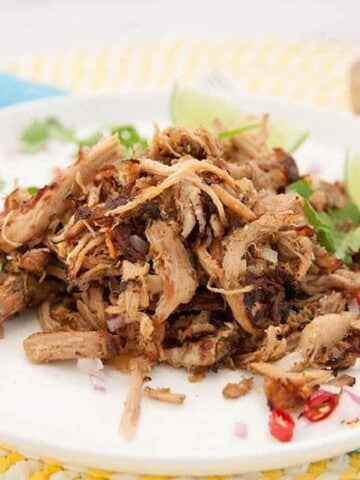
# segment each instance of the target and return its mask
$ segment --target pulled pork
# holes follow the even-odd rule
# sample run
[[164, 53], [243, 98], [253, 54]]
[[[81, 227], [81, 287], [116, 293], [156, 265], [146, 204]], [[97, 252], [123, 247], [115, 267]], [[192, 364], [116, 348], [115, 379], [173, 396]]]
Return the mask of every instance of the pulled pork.
[[[131, 388], [125, 404], [121, 430], [132, 436], [139, 414], [140, 402], [146, 373], [161, 362], [199, 374], [225, 366], [245, 369], [264, 376], [266, 395], [271, 406], [294, 408], [304, 403], [321, 382], [331, 381], [333, 371], [353, 365], [360, 354], [360, 317], [346, 311], [347, 304], [360, 288], [360, 274], [356, 264], [351, 268], [323, 249], [303, 212], [303, 201], [298, 195], [283, 193], [286, 186], [300, 177], [294, 159], [281, 150], [268, 149], [264, 127], [221, 141], [207, 128], [190, 129], [174, 126], [162, 131], [157, 129], [148, 150], [130, 160], [124, 160], [122, 148], [116, 136], [101, 139], [93, 148], [81, 150], [76, 162], [31, 198], [24, 190], [17, 189], [8, 196], [0, 217], [0, 261], [3, 266], [0, 276], [0, 323], [31, 306], [38, 306], [42, 331], [24, 340], [24, 351], [32, 362], [41, 363], [86, 357], [115, 361], [117, 356], [130, 355]], [[318, 211], [343, 206], [347, 199], [343, 186], [310, 179], [314, 192], [310, 201]], [[252, 379], [224, 387], [224, 397], [233, 398], [246, 394], [252, 385]], [[184, 399], [167, 389], [147, 389], [145, 394], [161, 400], [179, 403]], [[278, 361], [283, 362], [284, 368], [274, 365]]]

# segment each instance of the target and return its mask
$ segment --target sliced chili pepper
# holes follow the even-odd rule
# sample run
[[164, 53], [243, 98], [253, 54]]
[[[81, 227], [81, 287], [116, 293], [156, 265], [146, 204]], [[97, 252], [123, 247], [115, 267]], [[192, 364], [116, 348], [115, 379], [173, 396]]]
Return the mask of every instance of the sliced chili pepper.
[[337, 407], [339, 395], [333, 394], [332, 393], [323, 391], [321, 392], [318, 391], [308, 400], [301, 415], [307, 419], [312, 422], [316, 422], [324, 419], [328, 417], [335, 409]]
[[356, 300], [359, 307], [360, 307], [360, 291], [359, 291], [356, 296]]
[[287, 442], [292, 439], [295, 426], [295, 421], [290, 413], [282, 409], [276, 408], [271, 411], [269, 419], [269, 427], [271, 435], [278, 440], [282, 442]]

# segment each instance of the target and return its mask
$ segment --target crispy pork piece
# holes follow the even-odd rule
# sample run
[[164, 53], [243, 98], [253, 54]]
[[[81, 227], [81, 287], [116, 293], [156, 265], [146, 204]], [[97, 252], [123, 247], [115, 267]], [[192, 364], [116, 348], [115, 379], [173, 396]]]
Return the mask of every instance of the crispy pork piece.
[[126, 318], [128, 322], [140, 320], [140, 311], [147, 308], [149, 305], [149, 297], [146, 286], [145, 277], [149, 271], [149, 264], [145, 262], [144, 264], [138, 263], [131, 263], [124, 259], [122, 266], [122, 282], [124, 290], [120, 294], [117, 301], [117, 305], [119, 309], [119, 314]]
[[5, 320], [11, 317], [22, 310], [26, 307], [35, 306], [42, 302], [50, 293], [61, 290], [61, 284], [55, 280], [50, 279], [46, 279], [41, 283], [39, 283], [39, 279], [30, 275], [8, 275], [0, 287], [0, 324]]
[[190, 129], [180, 126], [171, 126], [163, 130], [156, 129], [153, 138], [150, 149], [150, 157], [161, 160], [165, 163], [170, 163], [171, 159], [175, 158], [179, 158], [185, 155], [190, 155], [200, 160], [209, 157], [221, 157], [222, 151], [222, 146], [220, 141], [206, 127], [200, 127], [196, 129]]
[[251, 364], [250, 369], [255, 373], [257, 373], [265, 377], [264, 386], [264, 390], [270, 409], [279, 408], [287, 410], [295, 410], [303, 406], [315, 390], [318, 385], [325, 383], [330, 379], [332, 372], [328, 370], [304, 370], [300, 372], [288, 372], [273, 364], [260, 362]]
[[208, 368], [215, 365], [231, 353], [235, 342], [238, 337], [235, 326], [231, 324], [226, 325], [219, 329], [215, 335], [208, 335], [195, 342], [186, 343], [180, 347], [169, 348], [164, 350], [167, 363], [176, 368], [183, 367], [190, 371], [195, 371], [202, 368]]
[[249, 364], [256, 362], [265, 362], [278, 360], [286, 354], [287, 348], [287, 340], [282, 336], [281, 327], [277, 327], [270, 325], [265, 332], [266, 335], [262, 342], [254, 352], [240, 355], [236, 357], [235, 364], [240, 368], [247, 368]]
[[24, 285], [22, 277], [18, 276], [8, 276], [0, 287], [0, 296], [1, 300], [0, 305], [0, 324], [5, 320], [10, 317], [24, 308], [26, 304], [25, 300]]
[[336, 208], [336, 209], [344, 207], [348, 200], [346, 194], [343, 184], [339, 182], [331, 183], [311, 177], [310, 181], [314, 192], [310, 197], [309, 200], [313, 207], [318, 211], [323, 211], [329, 208]]
[[130, 365], [131, 381], [130, 386], [124, 405], [120, 426], [120, 430], [125, 437], [130, 438], [134, 436], [136, 431], [136, 428], [140, 414], [141, 401], [142, 393], [142, 389], [146, 374], [151, 370], [151, 365], [142, 358], [135, 358], [130, 361]]
[[298, 281], [302, 281], [314, 263], [315, 258], [314, 249], [314, 245], [312, 239], [306, 236], [300, 235], [294, 230], [289, 230], [291, 231], [279, 232], [276, 238], [276, 247], [279, 254], [279, 260], [284, 263], [287, 263]]
[[190, 302], [195, 293], [198, 285], [196, 272], [191, 263], [188, 252], [182, 243], [179, 237], [178, 227], [175, 222], [169, 223], [158, 220], [149, 225], [146, 230], [146, 236], [151, 246], [152, 255], [154, 256], [154, 268], [156, 272], [161, 278], [164, 290], [157, 305], [155, 313], [155, 322], [159, 324], [165, 321], [172, 312], [181, 304]]
[[248, 379], [243, 379], [238, 383], [230, 383], [226, 384], [226, 385], [222, 391], [222, 394], [224, 398], [229, 399], [236, 399], [241, 397], [247, 394], [251, 389], [253, 385], [253, 378], [246, 378]]
[[350, 387], [354, 386], [356, 382], [356, 378], [347, 374], [341, 374], [327, 382], [326, 384], [329, 385], [341, 388], [345, 386], [349, 386]]
[[61, 360], [65, 360], [81, 358], [94, 358], [107, 359], [115, 356], [119, 354], [119, 345], [116, 337], [108, 333], [99, 331], [79, 332], [68, 331], [66, 332], [42, 333], [36, 333], [29, 336], [24, 342], [24, 349], [29, 359], [34, 363], [47, 363]]
[[258, 196], [254, 208], [254, 213], [258, 216], [264, 215], [266, 213], [270, 213], [274, 214], [282, 212], [288, 212], [290, 211], [295, 214], [303, 215], [303, 211], [304, 199], [298, 195], [294, 193], [281, 194], [275, 195], [270, 193], [266, 191], [261, 191]]
[[344, 312], [337, 314], [330, 314], [319, 316], [312, 320], [304, 329], [300, 337], [299, 345], [299, 349], [302, 354], [310, 363], [315, 361], [317, 355], [323, 352], [325, 349], [330, 351], [332, 347], [336, 345], [341, 340], [346, 336], [350, 328], [360, 324], [360, 318], [358, 314], [349, 312]]
[[16, 262], [20, 268], [32, 274], [42, 276], [49, 263], [51, 258], [51, 254], [47, 248], [34, 248], [29, 250], [22, 255], [20, 255]]
[[[280, 230], [295, 228], [304, 224], [304, 219], [302, 215], [294, 214], [290, 212], [282, 212], [278, 214], [266, 213], [258, 219], [241, 229], [236, 229], [222, 241], [225, 250], [222, 263], [223, 275], [218, 281], [221, 287], [225, 290], [232, 290], [245, 285], [246, 262], [243, 258], [250, 245], [261, 242], [266, 240]], [[225, 298], [231, 309], [236, 320], [245, 331], [251, 334], [256, 334], [256, 329], [249, 318], [244, 301], [244, 297], [245, 293], [231, 294], [224, 292]]]
[[144, 390], [145, 395], [150, 398], [160, 401], [168, 403], [177, 404], [183, 404], [186, 398], [186, 394], [173, 393], [170, 388], [152, 388], [147, 386]]
[[78, 188], [79, 180], [84, 186], [94, 178], [102, 166], [118, 162], [122, 155], [123, 150], [118, 141], [117, 136], [102, 140], [90, 150], [81, 151], [77, 161], [67, 169], [62, 172], [52, 183], [38, 191], [35, 195], [17, 209], [8, 211], [0, 224], [0, 248], [6, 252], [10, 252], [24, 244], [30, 242], [34, 243], [44, 235], [51, 219], [61, 215], [67, 207], [66, 198]]
[[175, 200], [179, 217], [182, 227], [181, 235], [185, 240], [190, 234], [198, 223], [199, 232], [203, 232], [206, 227], [207, 221], [203, 203], [201, 196], [201, 190], [187, 181], [183, 181], [173, 187], [175, 191]]

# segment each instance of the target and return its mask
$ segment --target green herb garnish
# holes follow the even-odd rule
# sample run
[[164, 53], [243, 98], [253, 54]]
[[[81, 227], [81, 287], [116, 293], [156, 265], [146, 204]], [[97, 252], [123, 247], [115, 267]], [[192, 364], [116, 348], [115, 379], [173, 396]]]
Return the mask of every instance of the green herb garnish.
[[288, 153], [293, 153], [300, 148], [301, 145], [306, 141], [310, 134], [310, 132], [308, 131], [303, 131], [299, 136], [294, 142], [294, 144], [288, 148]]
[[35, 186], [31, 186], [27, 188], [29, 194], [31, 195], [35, 195], [39, 190], [39, 188]]
[[144, 149], [147, 147], [147, 140], [141, 136], [135, 128], [131, 125], [124, 125], [120, 126], [116, 126], [111, 128], [111, 134], [118, 134], [120, 142], [128, 149], [138, 144]]
[[309, 183], [306, 179], [301, 179], [287, 186], [286, 191], [288, 193], [292, 192], [293, 193], [297, 193], [303, 197], [303, 198], [308, 199], [311, 195], [313, 193], [313, 189], [311, 187]]
[[[74, 129], [63, 125], [59, 120], [53, 117], [49, 117], [42, 121], [33, 121], [25, 130], [21, 136], [20, 140], [22, 152], [30, 154], [40, 152], [47, 140], [56, 140], [67, 143], [73, 143], [82, 146], [92, 146], [98, 141], [101, 135], [101, 131], [96, 131], [87, 137], [82, 138], [78, 138]], [[121, 125], [110, 128], [111, 135], [117, 133], [120, 141], [128, 150], [138, 143], [144, 150], [147, 146], [147, 142], [132, 125]]]
[[49, 140], [58, 140], [62, 142], [76, 143], [75, 130], [72, 128], [64, 126], [59, 120], [53, 117], [49, 117], [42, 121], [33, 121], [28, 128], [26, 128], [20, 138], [21, 146], [21, 151], [25, 153], [38, 153], [43, 147], [45, 142]]
[[222, 140], [225, 139], [231, 138], [237, 135], [253, 129], [257, 128], [261, 125], [259, 124], [250, 124], [239, 128], [231, 130], [221, 132], [218, 134], [218, 138]]
[[302, 179], [289, 185], [286, 189], [287, 193], [292, 192], [297, 193], [304, 198], [304, 205], [303, 210], [309, 221], [315, 230], [319, 241], [330, 253], [347, 263], [351, 263], [352, 257], [360, 248], [360, 227], [353, 228], [345, 232], [340, 231], [337, 226], [347, 220], [349, 220], [353, 223], [360, 224], [360, 212], [356, 205], [350, 202], [341, 209], [330, 209], [325, 212], [316, 212], [308, 200], [313, 191], [310, 185], [306, 179]]
[[360, 224], [360, 212], [357, 206], [353, 202], [349, 202], [342, 208], [337, 210], [335, 209], [328, 209], [328, 213], [336, 225], [340, 224], [346, 221], [350, 221], [356, 224]]

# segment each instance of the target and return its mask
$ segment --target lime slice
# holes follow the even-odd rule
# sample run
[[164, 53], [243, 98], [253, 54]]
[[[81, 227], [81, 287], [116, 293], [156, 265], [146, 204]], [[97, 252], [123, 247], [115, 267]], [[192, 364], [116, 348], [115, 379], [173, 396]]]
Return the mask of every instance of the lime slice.
[[360, 155], [351, 154], [348, 150], [346, 155], [345, 172], [345, 184], [348, 195], [349, 195], [354, 203], [360, 208]]
[[179, 124], [194, 128], [200, 125], [211, 126], [215, 120], [220, 120], [226, 128], [232, 128], [239, 125], [239, 112], [226, 99], [219, 96], [205, 93], [185, 87], [176, 84], [173, 89], [170, 100], [170, 111], [172, 120], [174, 124]]
[[[217, 95], [203, 92], [198, 89], [186, 87], [176, 84], [173, 89], [170, 101], [170, 112], [173, 123], [185, 125], [194, 128], [200, 125], [211, 126], [216, 119], [221, 121], [226, 129], [234, 129], [242, 125], [260, 123], [261, 117], [235, 107], [231, 104], [230, 99], [223, 95]], [[280, 147], [292, 154], [304, 141], [308, 137], [308, 132], [299, 130], [284, 122], [275, 121], [277, 122], [270, 122], [268, 143], [271, 148]]]
[[269, 133], [267, 142], [270, 148], [275, 148], [279, 147], [289, 153], [293, 153], [302, 145], [309, 135], [309, 131], [302, 131], [284, 122], [277, 121], [271, 122], [270, 119]]

